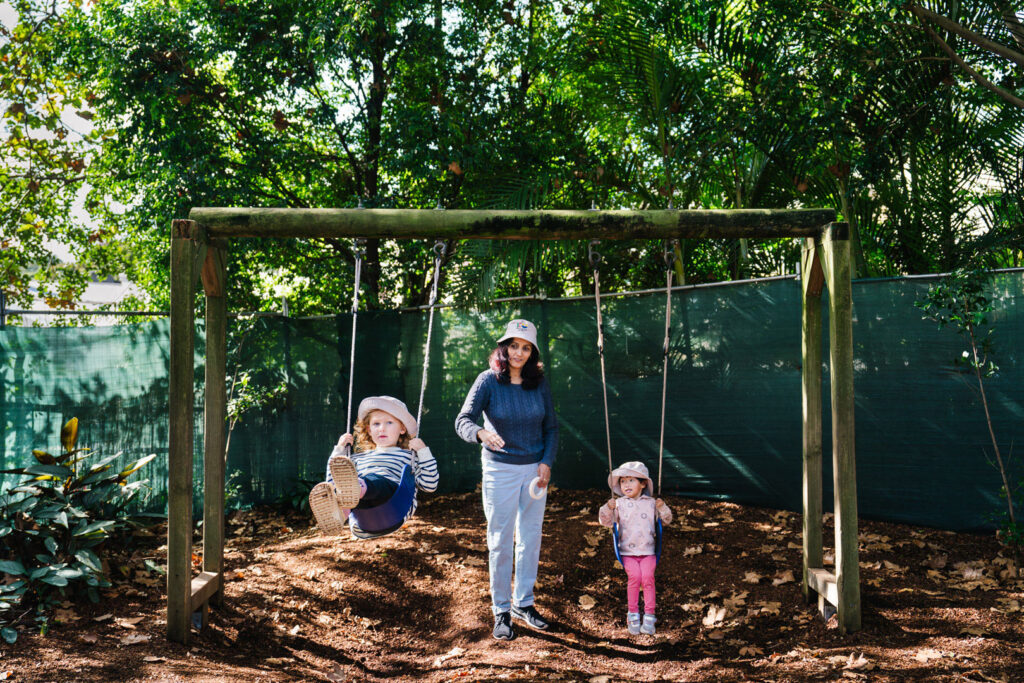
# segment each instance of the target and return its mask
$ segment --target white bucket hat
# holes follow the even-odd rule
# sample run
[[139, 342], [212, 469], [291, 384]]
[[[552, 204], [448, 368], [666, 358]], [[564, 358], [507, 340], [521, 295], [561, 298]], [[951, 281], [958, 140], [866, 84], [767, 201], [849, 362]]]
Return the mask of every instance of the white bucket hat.
[[638, 461], [631, 461], [623, 464], [619, 467], [612, 471], [608, 478], [608, 482], [609, 486], [614, 493], [618, 495], [624, 495], [619, 485], [619, 478], [629, 476], [635, 477], [646, 484], [646, 494], [653, 496], [654, 492], [653, 482], [650, 477], [646, 465]]
[[498, 339], [498, 343], [513, 338], [520, 338], [530, 342], [535, 349], [537, 346], [537, 330], [535, 325], [531, 322], [524, 319], [514, 319], [507, 324], [504, 335]]
[[376, 410], [383, 411], [394, 416], [402, 422], [410, 438], [417, 436], [418, 426], [415, 419], [407, 408], [405, 403], [393, 397], [387, 396], [373, 396], [363, 399], [359, 405], [357, 419], [362, 420], [370, 413]]

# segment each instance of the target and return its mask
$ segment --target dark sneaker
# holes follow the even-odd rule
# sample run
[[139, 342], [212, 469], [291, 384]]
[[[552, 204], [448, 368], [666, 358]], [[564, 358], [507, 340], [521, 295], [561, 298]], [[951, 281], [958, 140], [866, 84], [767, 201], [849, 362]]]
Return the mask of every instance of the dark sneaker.
[[509, 612], [503, 612], [495, 615], [495, 622], [493, 632], [493, 638], [500, 640], [512, 640], [514, 637], [514, 632], [511, 625], [511, 616]]
[[521, 607], [512, 606], [511, 610], [511, 614], [513, 618], [524, 622], [533, 628], [539, 630], [546, 630], [551, 626], [537, 611], [533, 605]]

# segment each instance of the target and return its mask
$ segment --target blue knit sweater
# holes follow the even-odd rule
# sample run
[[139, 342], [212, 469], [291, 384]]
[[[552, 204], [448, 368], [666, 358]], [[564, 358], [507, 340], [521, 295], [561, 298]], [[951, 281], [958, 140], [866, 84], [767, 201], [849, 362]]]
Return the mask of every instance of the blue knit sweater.
[[477, 423], [482, 413], [484, 418], [484, 428], [497, 433], [505, 442], [503, 451], [493, 451], [483, 448], [483, 456], [492, 461], [514, 464], [530, 464], [539, 462], [552, 466], [555, 459], [558, 442], [558, 425], [549, 386], [545, 377], [534, 390], [525, 390], [521, 384], [501, 384], [493, 371], [487, 369], [479, 375], [471, 388], [455, 421], [456, 432], [467, 442], [476, 443], [480, 427]]

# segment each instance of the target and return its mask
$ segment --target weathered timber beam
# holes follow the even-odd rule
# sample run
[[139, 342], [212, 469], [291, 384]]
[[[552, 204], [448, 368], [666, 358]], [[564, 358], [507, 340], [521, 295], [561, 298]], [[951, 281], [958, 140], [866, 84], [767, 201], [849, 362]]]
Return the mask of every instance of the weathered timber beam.
[[835, 220], [835, 211], [831, 209], [779, 210], [775, 209], [717, 210], [587, 211], [549, 211], [393, 209], [299, 209], [198, 207], [191, 210], [189, 218], [205, 228], [211, 238], [249, 237], [276, 238], [303, 238], [324, 237], [343, 238], [534, 239], [743, 238], [818, 237], [824, 226]]

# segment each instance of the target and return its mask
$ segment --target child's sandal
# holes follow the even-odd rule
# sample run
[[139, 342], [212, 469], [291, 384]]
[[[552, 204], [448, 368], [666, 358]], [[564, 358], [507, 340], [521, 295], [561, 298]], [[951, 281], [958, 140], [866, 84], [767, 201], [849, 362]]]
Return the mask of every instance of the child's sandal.
[[317, 524], [323, 534], [334, 536], [341, 534], [345, 526], [346, 516], [339, 505], [332, 484], [325, 482], [321, 482], [314, 486], [309, 496], [310, 508], [316, 518]]
[[352, 460], [346, 456], [336, 455], [330, 458], [328, 463], [337, 497], [338, 505], [342, 508], [351, 509], [357, 506], [361, 497], [361, 489], [355, 466]]
[[627, 612], [627, 628], [629, 633], [633, 635], [637, 635], [640, 633], [641, 625], [641, 617], [639, 613], [635, 612]]

